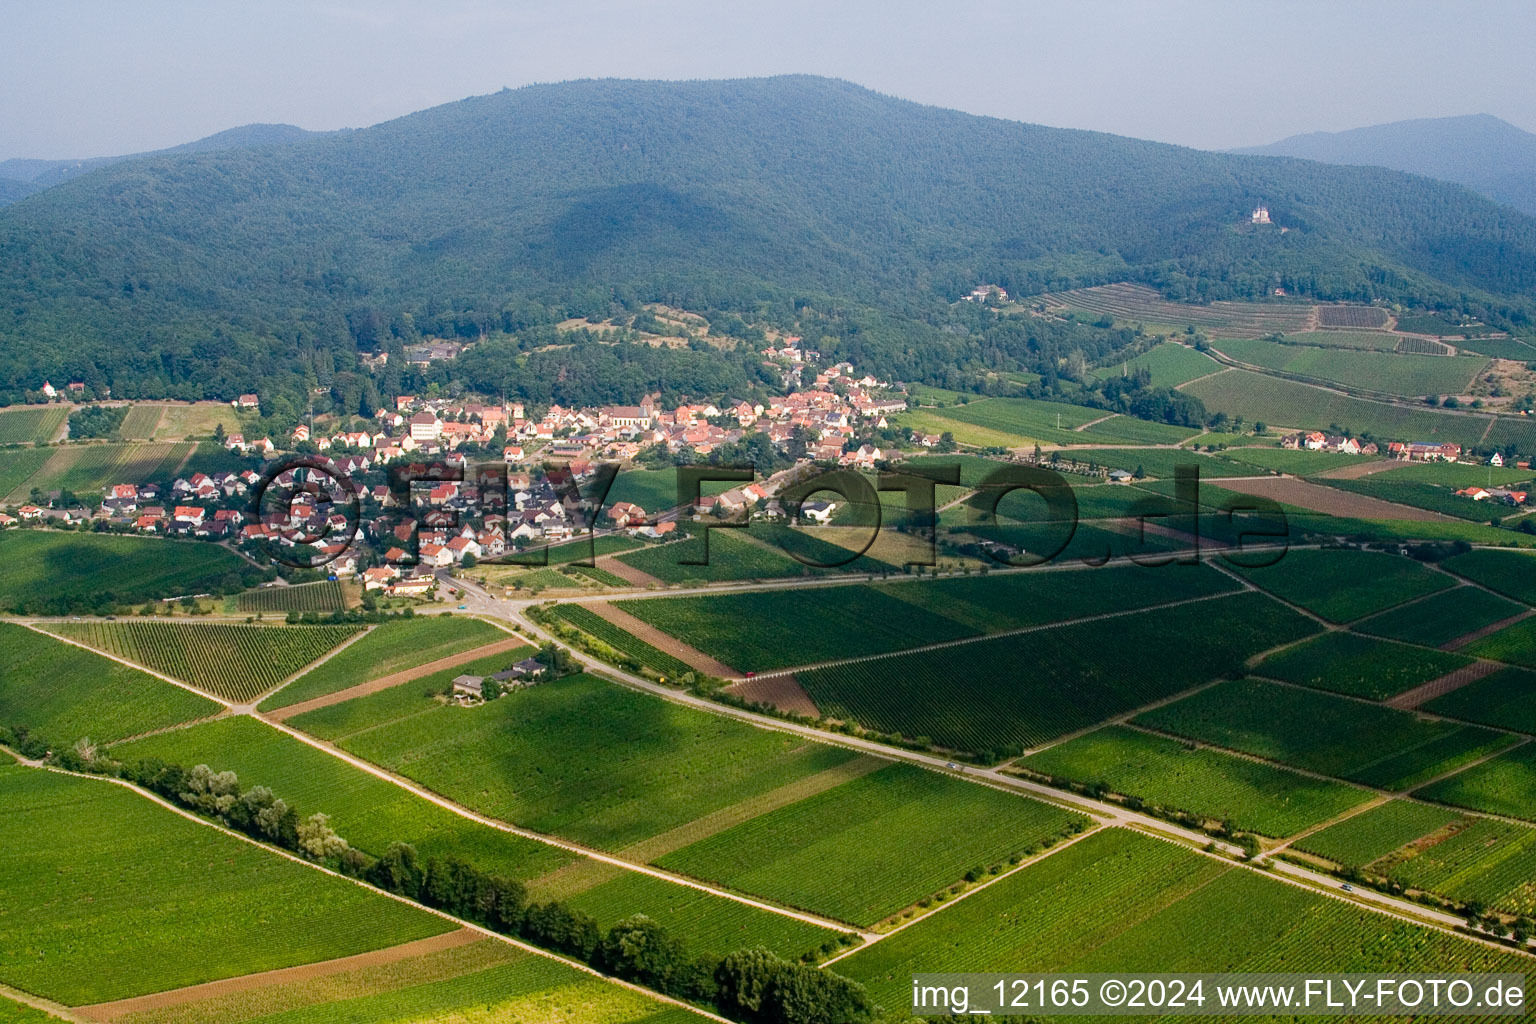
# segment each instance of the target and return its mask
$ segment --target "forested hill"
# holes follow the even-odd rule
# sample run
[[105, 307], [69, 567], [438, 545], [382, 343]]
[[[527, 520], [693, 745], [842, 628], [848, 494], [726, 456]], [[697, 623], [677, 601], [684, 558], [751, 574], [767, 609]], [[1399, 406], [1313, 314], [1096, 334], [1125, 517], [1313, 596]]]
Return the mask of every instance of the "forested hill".
[[1251, 154], [1288, 156], [1339, 164], [1382, 166], [1463, 184], [1491, 198], [1536, 216], [1536, 136], [1496, 117], [1484, 114], [1455, 117], [1417, 119], [1336, 132], [1318, 132], [1295, 136], [1265, 146], [1233, 151]]
[[[362, 130], [297, 143], [127, 161], [82, 176], [0, 210], [0, 393], [60, 376], [219, 397], [354, 359], [356, 350], [419, 332], [470, 334], [604, 308], [615, 294], [700, 308], [750, 309], [761, 302], [843, 303], [919, 321], [980, 280], [1025, 293], [1066, 284], [1141, 278], [1177, 297], [1258, 297], [1281, 285], [1296, 294], [1362, 299], [1382, 296], [1478, 305], [1485, 316], [1523, 316], [1536, 280], [1536, 221], [1454, 186], [1385, 170], [1209, 153], [1107, 135], [1019, 124], [899, 101], [837, 80], [788, 78], [683, 83], [592, 81], [532, 87], [464, 100]], [[1248, 226], [1248, 212], [1261, 201], [1272, 211], [1275, 228]]]

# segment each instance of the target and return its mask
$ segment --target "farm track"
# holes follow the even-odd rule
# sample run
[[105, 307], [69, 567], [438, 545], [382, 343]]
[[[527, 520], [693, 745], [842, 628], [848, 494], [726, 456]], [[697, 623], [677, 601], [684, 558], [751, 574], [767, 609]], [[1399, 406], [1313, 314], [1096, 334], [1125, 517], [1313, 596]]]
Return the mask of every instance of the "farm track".
[[663, 581], [645, 572], [619, 560], [618, 554], [599, 556], [593, 562], [595, 567], [611, 573], [636, 586], [645, 587], [664, 585]]
[[1410, 463], [1394, 459], [1387, 459], [1364, 463], [1355, 463], [1311, 475], [1318, 479], [1331, 479], [1354, 480], [1410, 465]]
[[1480, 660], [1382, 701], [1385, 706], [1402, 710], [1412, 710], [1424, 703], [1459, 689], [1504, 668], [1501, 663]]
[[1478, 640], [1504, 629], [1532, 616], [1536, 612], [1528, 609], [1507, 618], [1483, 627], [1441, 645], [1440, 649], [1447, 651], [1456, 651]]
[[77, 1011], [94, 1020], [110, 1023], [120, 1017], [151, 1011], [161, 1011], [236, 994], [311, 981], [362, 968], [379, 967], [485, 940], [483, 936], [468, 929], [460, 929], [395, 946], [342, 958], [242, 976], [110, 1002], [77, 1007]]
[[75, 1010], [20, 990], [0, 984], [0, 997], [4, 997], [14, 1002], [31, 1007], [57, 1018], [77, 1024], [93, 1024], [92, 1018], [82, 1016]]
[[[351, 687], [302, 702], [262, 713], [264, 717], [280, 722], [308, 712], [395, 687], [415, 679], [430, 675], [484, 658], [507, 652], [528, 645], [523, 638], [508, 638], [381, 677]], [[314, 662], [293, 678], [308, 672], [321, 662]]]

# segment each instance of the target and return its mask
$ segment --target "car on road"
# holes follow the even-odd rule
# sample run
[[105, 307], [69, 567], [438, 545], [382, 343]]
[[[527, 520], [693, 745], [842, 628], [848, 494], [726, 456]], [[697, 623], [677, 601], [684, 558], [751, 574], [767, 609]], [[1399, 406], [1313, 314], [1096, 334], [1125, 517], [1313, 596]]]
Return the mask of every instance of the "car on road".
[[1342, 885], [1342, 890], [1346, 892], [1354, 892], [1352, 885], [1346, 883]]
[[457, 605], [457, 610], [467, 610], [468, 605], [464, 604]]

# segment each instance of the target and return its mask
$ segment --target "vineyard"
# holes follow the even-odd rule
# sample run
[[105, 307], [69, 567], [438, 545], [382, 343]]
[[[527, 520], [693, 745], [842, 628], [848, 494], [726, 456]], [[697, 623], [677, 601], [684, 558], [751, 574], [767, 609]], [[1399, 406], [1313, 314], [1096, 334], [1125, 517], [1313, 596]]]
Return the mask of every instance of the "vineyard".
[[221, 709], [217, 704], [138, 670], [15, 624], [0, 623], [0, 725], [25, 726], [56, 744], [69, 744], [82, 737], [105, 742], [213, 715]]
[[1207, 374], [1216, 372], [1222, 367], [1208, 356], [1188, 346], [1172, 342], [1162, 342], [1143, 354], [1129, 360], [1110, 364], [1094, 372], [1097, 377], [1105, 379], [1145, 369], [1149, 374], [1153, 387], [1175, 387]]
[[973, 752], [993, 760], [1161, 699], [1240, 668], [1255, 653], [1310, 634], [1315, 628], [1304, 618], [1258, 594], [1245, 593], [1223, 599], [1150, 611], [1109, 621], [1061, 626], [1021, 635], [979, 640], [959, 647], [909, 653], [796, 674], [800, 683], [828, 717], [850, 719], [872, 729], [930, 741], [940, 747]]
[[117, 437], [124, 440], [153, 440], [165, 405], [139, 403], [131, 406], [115, 433]]
[[1536, 734], [1536, 672], [1518, 668], [1506, 668], [1442, 696], [1424, 705], [1424, 710], [1486, 725]]
[[1420, 797], [1483, 812], [1536, 821], [1536, 745], [1528, 742], [1495, 758], [1476, 765], [1431, 785], [1415, 794]]
[[1436, 806], [1396, 799], [1392, 800], [1319, 831], [1296, 842], [1296, 848], [1333, 861], [1343, 867], [1362, 868], [1392, 853], [1418, 838], [1439, 831], [1458, 819], [1459, 814]]
[[[171, 813], [127, 789], [108, 783], [18, 767], [0, 770], [0, 849], [0, 899], [9, 911], [0, 920], [0, 949], [47, 950], [47, 955], [8, 956], [0, 967], [0, 982], [71, 1006], [117, 999], [360, 953], [442, 933], [454, 925], [338, 878], [326, 875]], [[272, 915], [281, 909], [282, 941], [275, 941]], [[60, 935], [89, 936], [89, 941], [61, 942]]]
[[708, 565], [679, 564], [686, 559], [704, 559], [704, 540], [698, 537], [644, 548], [616, 556], [617, 560], [668, 583], [681, 583], [689, 581], [714, 582], [793, 577], [808, 574], [811, 570], [788, 556], [736, 535], [739, 530], [720, 529], [708, 531]]
[[1140, 420], [1127, 416], [1112, 416], [1103, 410], [1024, 398], [986, 398], [943, 410], [944, 417], [1014, 437], [1014, 446], [1033, 441], [1058, 444], [1112, 443], [1177, 443], [1199, 433], [1198, 429]]
[[25, 481], [13, 488], [10, 498], [13, 502], [23, 500], [33, 487], [44, 491], [66, 489], [81, 493], [97, 491], [112, 483], [141, 483], [154, 478], [171, 476], [193, 449], [193, 444], [155, 443], [90, 443], [62, 445], [50, 449], [51, 457]]
[[1472, 664], [1473, 658], [1378, 639], [1336, 630], [1266, 658], [1255, 670], [1257, 674], [1306, 686], [1373, 700], [1383, 700]]
[[1277, 342], [1261, 339], [1218, 341], [1213, 347], [1238, 362], [1289, 374], [1366, 390], [1385, 392], [1404, 397], [1443, 393], [1460, 394], [1489, 362], [1483, 357], [1444, 357], [1390, 354], [1348, 349], [1332, 349]]
[[1354, 624], [1355, 630], [1376, 636], [1433, 647], [1449, 643], [1477, 630], [1512, 617], [1524, 610], [1521, 606], [1482, 589], [1464, 585], [1444, 590], [1405, 606], [1392, 609]]
[[0, 446], [50, 442], [68, 417], [68, 407], [61, 405], [14, 407], [0, 410]]
[[1435, 356], [1449, 356], [1453, 353], [1451, 347], [1433, 339], [1405, 336], [1400, 339], [1395, 347], [1394, 351], [1405, 354], [1417, 354]]
[[259, 626], [205, 622], [134, 621], [59, 623], [51, 627], [55, 633], [148, 667], [233, 702], [250, 702], [358, 632], [361, 627], [350, 625], [301, 626]]
[[1463, 649], [1465, 653], [1491, 659], [1505, 661], [1536, 669], [1536, 618], [1526, 618], [1499, 631], [1470, 643]]
[[665, 677], [675, 679], [694, 671], [691, 666], [661, 651], [582, 605], [572, 604], [557, 604], [552, 610], [554, 615], [636, 661], [639, 665], [648, 666]]
[[424, 616], [416, 618], [388, 620], [372, 628], [369, 633], [262, 702], [261, 709], [265, 711], [295, 704], [507, 638], [507, 633], [481, 620], [456, 616]]
[[1389, 918], [1192, 853], [1173, 844], [1120, 829], [1104, 829], [951, 907], [839, 962], [834, 969], [866, 984], [874, 998], [887, 1005], [910, 1005], [913, 972], [1016, 971], [1022, 963], [1039, 972], [1107, 971], [1128, 972], [1224, 971], [1255, 972], [1294, 970], [1301, 963], [1318, 972], [1523, 971], [1524, 958]]
[[1449, 587], [1455, 581], [1414, 560], [1391, 554], [1354, 550], [1291, 550], [1276, 564], [1258, 569], [1235, 569], [1259, 587], [1336, 623], [1348, 622]]
[[1357, 479], [1330, 479], [1319, 482], [1353, 493], [1471, 521], [1485, 523], [1500, 514], [1501, 506], [1488, 502], [1478, 502], [1456, 494], [1451, 487], [1396, 478], [1394, 474], [1389, 473]]
[[1346, 434], [1370, 433], [1378, 438], [1441, 442], [1456, 442], [1468, 447], [1480, 444], [1492, 418], [1486, 415], [1438, 412], [1425, 407], [1413, 408], [1352, 397], [1333, 391], [1248, 370], [1234, 369], [1189, 383], [1180, 389], [1201, 399], [1209, 411], [1244, 417], [1247, 422], [1263, 421], [1273, 428], [1280, 426], [1323, 430], [1338, 424]]
[[[835, 765], [855, 756], [851, 751], [807, 742], [801, 737], [761, 730], [721, 716], [673, 704], [580, 675], [524, 689], [475, 709], [413, 704], [395, 720], [342, 738], [342, 748], [404, 775], [481, 813], [605, 849], [618, 849]], [[394, 689], [419, 693], [416, 682]], [[384, 698], [387, 691], [351, 703]], [[305, 715], [293, 723], [307, 728]]]
[[856, 924], [869, 926], [957, 881], [971, 868], [987, 869], [1088, 824], [1085, 819], [1048, 804], [969, 783], [911, 765], [894, 764], [817, 795], [747, 821], [659, 859], [660, 866]]
[[1302, 476], [1338, 469], [1370, 460], [1366, 457], [1351, 456], [1328, 452], [1297, 449], [1237, 447], [1228, 449], [1220, 454], [1222, 458], [1248, 466]]
[[1384, 328], [1388, 321], [1388, 312], [1381, 307], [1371, 306], [1326, 304], [1316, 307], [1319, 325], [1328, 328]]
[[1309, 332], [1289, 333], [1284, 336], [1285, 340], [1294, 344], [1333, 348], [1395, 352], [1401, 339], [1398, 335], [1383, 331], [1365, 330], [1320, 330]]
[[292, 611], [326, 613], [344, 610], [346, 605], [345, 598], [340, 583], [335, 581], [320, 581], [312, 583], [293, 586], [265, 587], [239, 594], [237, 601], [239, 611], [250, 613], [263, 613]]
[[1234, 828], [1280, 838], [1333, 818], [1370, 798], [1368, 793], [1340, 783], [1320, 780], [1209, 748], [1194, 748], [1179, 742], [1121, 726], [1110, 726], [1022, 759], [1018, 766], [1060, 780], [1096, 786], [1154, 805], [1195, 814], [1208, 821], [1226, 822]]
[[1318, 773], [1383, 788], [1405, 790], [1512, 744], [1515, 738], [1484, 729], [1419, 718], [1414, 714], [1319, 692], [1251, 680], [1227, 681], [1177, 702], [1140, 714], [1134, 724], [1249, 754]]
[[1111, 316], [1118, 322], [1126, 324], [1143, 323], [1152, 328], [1198, 328], [1225, 337], [1261, 337], [1269, 333], [1305, 330], [1310, 326], [1314, 306], [1304, 305], [1219, 301], [1204, 305], [1169, 302], [1152, 288], [1129, 282], [1043, 294], [1034, 298], [1054, 310], [1071, 310]]
[[0, 498], [19, 489], [23, 483], [35, 474], [55, 454], [51, 448], [9, 448], [0, 450]]
[[1434, 840], [1376, 867], [1389, 878], [1409, 887], [1435, 892], [1458, 901], [1473, 900], [1520, 915], [1536, 910], [1536, 828], [1485, 818], [1472, 818], [1462, 821], [1452, 834]]
[[49, 530], [18, 530], [0, 534], [0, 606], [8, 610], [49, 609], [78, 600], [83, 603], [106, 597], [122, 603], [199, 591], [244, 568], [248, 564], [232, 551], [211, 544]]
[[1508, 551], [1476, 550], [1447, 559], [1443, 564], [1446, 569], [1525, 604], [1536, 604], [1536, 556]]

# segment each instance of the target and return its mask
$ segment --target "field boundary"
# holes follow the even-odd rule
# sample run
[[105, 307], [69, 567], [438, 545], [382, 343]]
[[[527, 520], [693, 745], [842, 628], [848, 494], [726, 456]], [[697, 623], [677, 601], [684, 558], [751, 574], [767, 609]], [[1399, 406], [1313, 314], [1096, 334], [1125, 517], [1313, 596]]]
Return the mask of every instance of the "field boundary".
[[736, 669], [656, 627], [605, 601], [586, 605], [587, 608], [613, 625], [629, 633], [638, 639], [687, 664], [694, 669], [707, 675], [739, 680], [742, 676]]
[[1385, 706], [1402, 710], [1412, 710], [1424, 703], [1462, 688], [1505, 668], [1502, 663], [1489, 660], [1479, 660], [1382, 701]]

